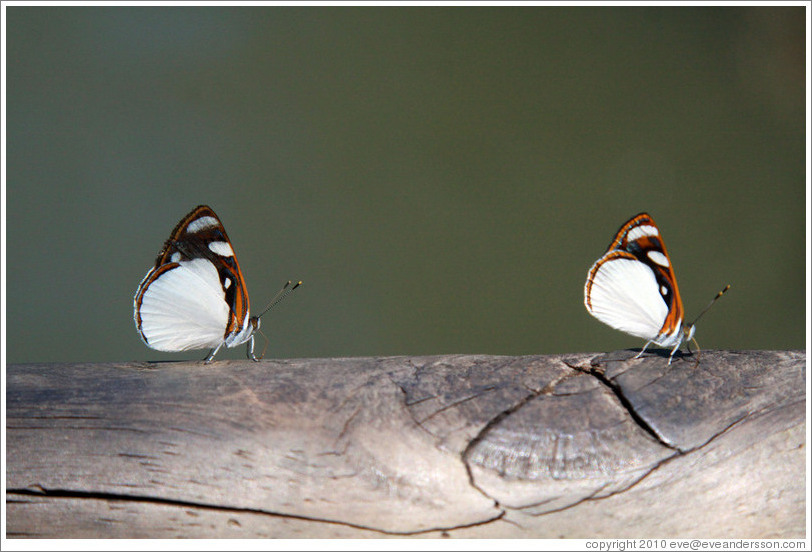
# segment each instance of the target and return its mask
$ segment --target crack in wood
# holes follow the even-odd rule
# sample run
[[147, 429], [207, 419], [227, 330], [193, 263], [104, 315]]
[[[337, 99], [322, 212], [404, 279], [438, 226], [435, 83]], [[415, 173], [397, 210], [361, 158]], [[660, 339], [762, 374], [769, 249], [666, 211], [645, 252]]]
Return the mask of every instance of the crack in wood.
[[[466, 456], [467, 452], [472, 445], [473, 439], [466, 447], [460, 457], [470, 485], [487, 499], [493, 501], [493, 507], [499, 512], [496, 516], [487, 520], [453, 528], [458, 529], [474, 527], [502, 519], [508, 513], [500, 504], [498, 500], [491, 496], [478, 486], [476, 484], [468, 462]], [[408, 393], [404, 386], [399, 383], [389, 374], [390, 382], [400, 390], [403, 401], [403, 405], [406, 411], [415, 424], [427, 433], [435, 438], [438, 437], [422, 425], [414, 414], [407, 401]], [[440, 410], [442, 410], [458, 405], [481, 395], [481, 393], [464, 398]], [[482, 435], [483, 429], [474, 439]], [[487, 393], [493, 389], [488, 388]], [[444, 529], [447, 531], [452, 529]]]
[[[528, 514], [534, 517], [540, 517], [551, 514], [557, 513], [574, 508], [584, 503], [597, 498], [603, 498], [596, 496], [608, 486], [608, 482], [597, 488], [590, 494], [571, 504], [542, 512]], [[517, 508], [512, 508], [520, 511], [544, 505], [544, 503], [550, 502], [553, 500], [547, 500], [534, 504], [530, 504]]]
[[631, 402], [625, 395], [621, 386], [615, 383], [604, 374], [603, 370], [598, 367], [591, 367], [587, 368], [582, 366], [570, 364], [567, 360], [561, 361], [570, 368], [591, 376], [595, 378], [610, 391], [611, 391], [621, 404], [624, 409], [638, 426], [661, 445], [672, 450], [678, 450], [678, 448], [668, 442], [647, 422], [645, 418], [638, 413]]
[[675, 451], [674, 454], [658, 462], [632, 483], [602, 497], [596, 496], [606, 488], [606, 483], [587, 496], [567, 506], [531, 515], [537, 517], [563, 511], [576, 507], [584, 502], [606, 498], [628, 490], [638, 484], [667, 461], [682, 455], [680, 450], [666, 442], [661, 437], [636, 411], [620, 387], [609, 380], [599, 368], [585, 368], [581, 366], [571, 364], [566, 360], [562, 360], [563, 364], [573, 370], [552, 381], [540, 389], [534, 389], [524, 386], [530, 393], [512, 406], [504, 410], [487, 422], [480, 432], [469, 442], [462, 454], [462, 458], [471, 486], [490, 499], [505, 512], [508, 510], [519, 511], [532, 507], [532, 505], [515, 508], [501, 505], [499, 501], [476, 484], [469, 460], [470, 453], [476, 445], [483, 440], [489, 431], [530, 402], [540, 396], [553, 394], [557, 385], [581, 373], [594, 377], [613, 393], [635, 423], [645, 431], [664, 447]]
[[[597, 496], [606, 486], [606, 484], [588, 496], [572, 504], [553, 510], [530, 515], [539, 516], [555, 513], [574, 508], [586, 502], [608, 499], [620, 494], [627, 492], [637, 486], [659, 469], [674, 460], [697, 452], [704, 448], [723, 436], [745, 420], [757, 417], [762, 413], [772, 411], [771, 406], [766, 406], [752, 413], [743, 415], [733, 421], [728, 425], [713, 435], [703, 443], [689, 449], [683, 450], [676, 447], [672, 447], [675, 452], [671, 455], [658, 461], [640, 477], [622, 488], [610, 492], [603, 496]], [[516, 510], [520, 510], [530, 506], [525, 506]]]
[[[317, 523], [322, 523], [353, 528], [386, 535], [400, 535], [405, 536], [418, 535], [441, 531], [451, 531], [480, 526], [500, 520], [505, 514], [504, 509], [493, 517], [468, 524], [463, 524], [452, 526], [441, 526], [412, 531], [392, 531], [343, 521], [270, 511], [262, 509], [209, 504], [183, 500], [149, 496], [90, 491], [80, 491], [65, 489], [46, 489], [39, 485], [33, 485], [32, 488], [10, 489], [6, 491], [7, 497], [15, 495], [20, 496], [46, 497], [56, 499], [72, 499], [101, 500], [153, 504], [186, 508], [194, 508], [216, 512], [252, 514]], [[7, 499], [7, 504], [12, 499]]]
[[[540, 389], [534, 389], [524, 385], [522, 386], [530, 392], [524, 397], [512, 406], [504, 410], [489, 420], [477, 434], [471, 440], [461, 454], [461, 458], [467, 474], [471, 486], [487, 498], [494, 501], [495, 507], [502, 508], [503, 513], [507, 511], [500, 503], [499, 500], [489, 494], [476, 483], [471, 467], [470, 456], [474, 447], [483, 440], [489, 431], [494, 427], [498, 425], [511, 415], [519, 410], [531, 401], [543, 395], [548, 395], [552, 394], [558, 384], [573, 377], [573, 372], [568, 372], [553, 380]], [[571, 368], [574, 368], [565, 362], [563, 363]]]
[[[355, 419], [363, 410], [361, 404], [355, 408], [355, 409], [351, 415], [347, 418], [343, 425], [341, 430], [336, 438], [335, 437], [334, 445], [337, 445], [346, 435], [349, 431], [352, 423]], [[343, 449], [346, 453], [347, 446], [346, 444]]]
[[433, 412], [418, 422], [421, 424], [429, 420], [443, 412], [458, 406], [464, 403], [482, 396], [497, 389], [497, 386], [491, 385], [478, 390], [473, 394], [451, 403]]
[[494, 501], [495, 507], [502, 508], [500, 502], [494, 497], [489, 494], [477, 484], [471, 468], [471, 464], [469, 458], [474, 447], [485, 438], [485, 436], [491, 429], [532, 400], [540, 395], [540, 391], [530, 393], [514, 405], [502, 411], [484, 425], [477, 435], [474, 436], [462, 452], [461, 457], [464, 466], [471, 486], [487, 498]]

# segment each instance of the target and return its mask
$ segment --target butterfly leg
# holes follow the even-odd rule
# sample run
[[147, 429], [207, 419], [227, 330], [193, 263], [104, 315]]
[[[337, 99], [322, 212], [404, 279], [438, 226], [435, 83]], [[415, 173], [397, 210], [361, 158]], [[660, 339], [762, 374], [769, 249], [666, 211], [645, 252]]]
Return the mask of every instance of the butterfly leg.
[[639, 358], [642, 356], [646, 349], [653, 341], [648, 341], [637, 355], [632, 358], [636, 359]]
[[[692, 340], [696, 346], [697, 351], [696, 352], [696, 363], [694, 364], [694, 368], [696, 368], [699, 364], [701, 354], [701, 350], [695, 338], [692, 339]], [[690, 347], [690, 342], [687, 342], [687, 346], [689, 351], [693, 354]]]
[[671, 353], [669, 357], [668, 365], [670, 365], [673, 359], [674, 354], [676, 353], [679, 348], [681, 344], [681, 342], [679, 342], [674, 348]]
[[254, 336], [252, 335], [249, 339], [247, 345], [247, 357], [252, 360], [256, 362], [260, 362], [260, 359], [255, 356], [254, 353]]
[[204, 362], [206, 364], [210, 363], [221, 347], [222, 347], [223, 343], [222, 343], [212, 350], [212, 351], [207, 357]]

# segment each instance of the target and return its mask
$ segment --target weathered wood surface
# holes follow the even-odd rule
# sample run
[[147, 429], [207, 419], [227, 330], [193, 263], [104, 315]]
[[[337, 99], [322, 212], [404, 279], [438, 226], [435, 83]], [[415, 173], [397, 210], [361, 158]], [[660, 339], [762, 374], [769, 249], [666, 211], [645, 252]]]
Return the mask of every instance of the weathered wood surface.
[[591, 354], [517, 357], [457, 356], [282, 360], [253, 362], [33, 365], [7, 367], [7, 537], [381, 537], [392, 536], [508, 538], [674, 537], [803, 538], [805, 533], [805, 353], [788, 351], [703, 352], [698, 366], [689, 355], [669, 365], [658, 354], [633, 361], [627, 351], [605, 357]]

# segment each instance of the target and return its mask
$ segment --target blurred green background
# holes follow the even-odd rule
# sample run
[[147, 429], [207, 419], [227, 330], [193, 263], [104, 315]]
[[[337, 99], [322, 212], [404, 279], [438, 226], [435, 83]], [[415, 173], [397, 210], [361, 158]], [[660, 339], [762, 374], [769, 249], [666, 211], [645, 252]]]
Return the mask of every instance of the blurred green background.
[[[132, 295], [177, 221], [197, 204], [210, 204], [223, 220], [235, 247], [256, 312], [286, 279], [303, 279], [305, 286], [262, 320], [271, 358], [454, 353], [523, 354], [602, 351], [643, 346], [641, 341], [605, 326], [588, 315], [582, 303], [585, 276], [624, 220], [648, 210], [662, 229], [691, 320], [726, 282], [733, 288], [698, 325], [697, 339], [704, 348], [805, 348], [805, 24], [803, 7], [232, 7], [8, 7], [7, 12], [7, 360], [11, 363], [50, 361], [110, 361], [202, 358], [207, 351], [164, 355], [143, 346], [132, 322]], [[241, 347], [219, 353], [218, 359], [245, 358]]]

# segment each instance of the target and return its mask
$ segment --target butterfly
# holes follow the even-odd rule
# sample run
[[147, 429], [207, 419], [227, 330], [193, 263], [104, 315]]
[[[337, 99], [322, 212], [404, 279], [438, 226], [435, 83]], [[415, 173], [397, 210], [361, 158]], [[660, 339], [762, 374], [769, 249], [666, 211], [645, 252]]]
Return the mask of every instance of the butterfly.
[[140, 283], [134, 297], [134, 322], [142, 341], [149, 347], [160, 351], [175, 352], [206, 348], [213, 349], [204, 361], [210, 362], [222, 346], [234, 347], [247, 342], [247, 356], [255, 361], [260, 360], [254, 354], [254, 333], [259, 330], [261, 316], [299, 286], [301, 282], [291, 287], [289, 281], [260, 315], [251, 317], [249, 313], [249, 299], [244, 279], [235, 255], [233, 247], [219, 218], [211, 208], [204, 204], [196, 207], [178, 223], [159, 253], [154, 265]]
[[665, 347], [672, 348], [668, 365], [683, 342], [695, 341], [695, 323], [730, 286], [726, 286], [699, 315], [693, 323], [685, 324], [683, 306], [673, 268], [659, 229], [649, 214], [641, 212], [622, 225], [602, 257], [590, 268], [584, 290], [584, 300], [586, 308], [591, 315], [611, 327], [647, 340], [646, 346], [633, 358], [639, 358], [652, 343]]

